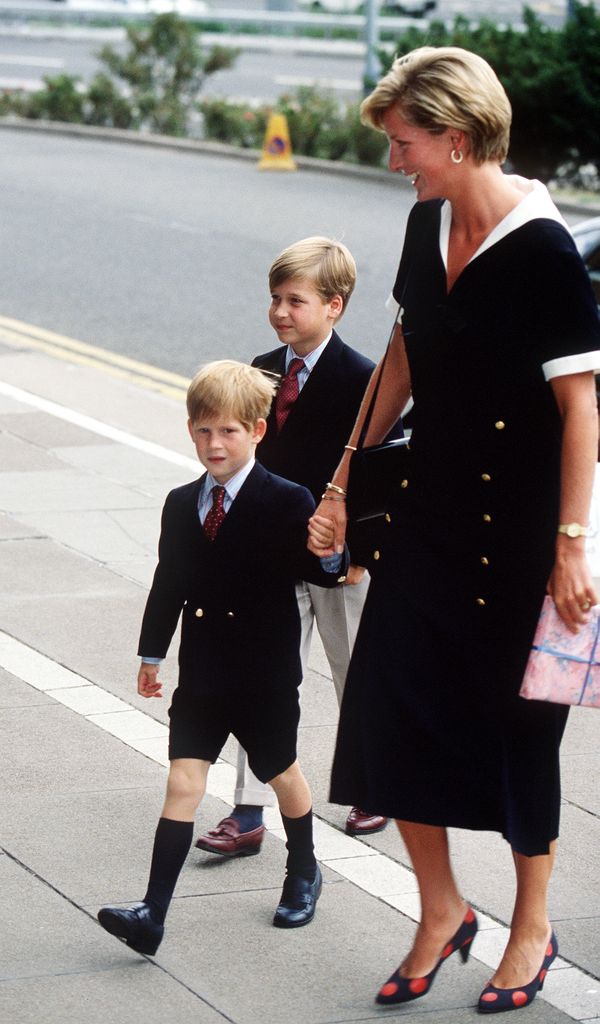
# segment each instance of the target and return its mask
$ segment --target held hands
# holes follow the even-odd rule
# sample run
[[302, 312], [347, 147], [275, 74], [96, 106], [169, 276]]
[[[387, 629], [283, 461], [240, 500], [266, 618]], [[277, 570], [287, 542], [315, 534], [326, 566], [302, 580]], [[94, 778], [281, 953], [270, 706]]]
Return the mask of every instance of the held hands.
[[586, 559], [583, 539], [558, 538], [556, 560], [546, 589], [554, 601], [560, 616], [570, 631], [577, 634], [580, 627], [590, 620], [590, 608], [598, 602], [598, 596], [593, 584]]
[[[309, 522], [309, 534], [308, 547], [311, 552], [319, 557], [334, 554], [343, 554], [344, 548], [346, 525], [346, 518], [345, 501], [323, 499]], [[326, 523], [327, 527], [315, 525]], [[323, 547], [323, 537], [326, 542]]]
[[335, 553], [334, 542], [334, 525], [331, 519], [316, 513], [309, 519], [308, 528], [309, 538], [308, 543], [308, 547], [311, 552], [319, 557], [324, 557]]
[[162, 683], [157, 679], [160, 666], [155, 664], [142, 663], [138, 672], [137, 687], [138, 694], [147, 698], [154, 697], [162, 698]]

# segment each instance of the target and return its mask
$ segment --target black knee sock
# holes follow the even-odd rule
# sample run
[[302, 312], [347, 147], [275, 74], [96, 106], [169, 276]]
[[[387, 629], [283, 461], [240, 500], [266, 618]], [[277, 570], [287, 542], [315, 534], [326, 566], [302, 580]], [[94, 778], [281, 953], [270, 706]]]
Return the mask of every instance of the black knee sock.
[[159, 923], [163, 923], [180, 873], [190, 848], [193, 836], [193, 823], [160, 818], [156, 831], [148, 887], [144, 900], [152, 909], [152, 914]]
[[288, 874], [296, 874], [311, 882], [315, 879], [317, 866], [314, 852], [312, 826], [312, 809], [300, 818], [289, 818], [282, 814], [282, 819], [287, 838], [286, 846], [288, 853], [286, 868]]

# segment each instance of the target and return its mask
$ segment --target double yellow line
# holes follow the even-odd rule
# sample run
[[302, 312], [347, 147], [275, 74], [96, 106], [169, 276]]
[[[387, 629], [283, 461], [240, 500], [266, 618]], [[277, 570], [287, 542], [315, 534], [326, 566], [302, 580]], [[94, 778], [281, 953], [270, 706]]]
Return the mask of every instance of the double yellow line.
[[0, 340], [19, 347], [24, 345], [65, 361], [99, 369], [115, 377], [132, 382], [141, 387], [184, 402], [189, 381], [186, 377], [109, 351], [11, 318], [0, 316]]

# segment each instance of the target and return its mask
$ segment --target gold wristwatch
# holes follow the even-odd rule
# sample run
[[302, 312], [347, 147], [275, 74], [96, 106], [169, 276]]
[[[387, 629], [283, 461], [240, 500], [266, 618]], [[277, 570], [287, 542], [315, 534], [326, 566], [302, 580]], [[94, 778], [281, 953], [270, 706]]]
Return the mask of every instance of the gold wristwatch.
[[585, 537], [590, 536], [590, 529], [576, 522], [565, 524], [558, 525], [558, 533], [564, 534], [571, 538], [576, 538], [581, 536]]

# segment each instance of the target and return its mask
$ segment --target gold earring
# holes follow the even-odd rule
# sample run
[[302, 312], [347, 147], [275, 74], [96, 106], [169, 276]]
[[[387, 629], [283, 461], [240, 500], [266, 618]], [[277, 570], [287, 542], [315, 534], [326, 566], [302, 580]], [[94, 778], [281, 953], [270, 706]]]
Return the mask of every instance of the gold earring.
[[450, 154], [451, 161], [457, 165], [461, 164], [463, 160], [463, 155], [462, 151], [453, 148]]

